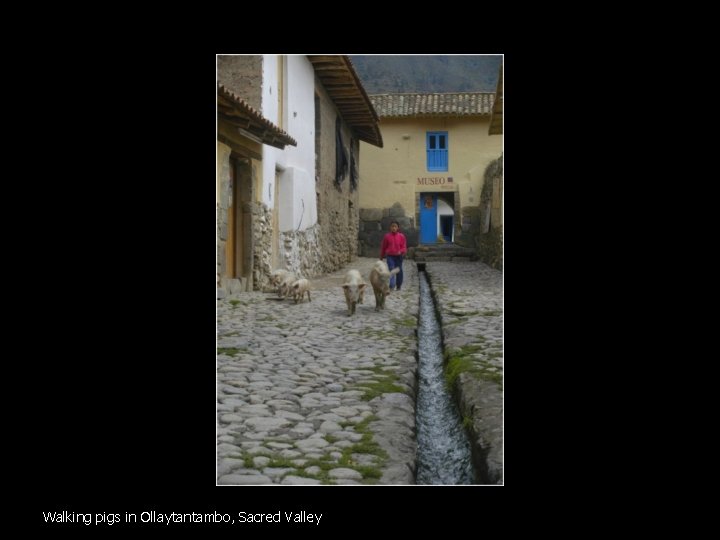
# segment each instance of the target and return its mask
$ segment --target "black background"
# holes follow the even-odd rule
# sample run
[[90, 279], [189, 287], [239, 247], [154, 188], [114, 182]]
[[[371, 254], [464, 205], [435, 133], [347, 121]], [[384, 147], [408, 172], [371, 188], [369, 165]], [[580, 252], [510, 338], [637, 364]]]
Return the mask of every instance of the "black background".
[[[578, 351], [571, 346], [583, 326], [571, 301], [583, 279], [577, 272], [588, 260], [561, 241], [571, 221], [593, 211], [592, 197], [571, 171], [580, 150], [574, 116], [552, 115], [563, 107], [580, 115], [585, 98], [568, 96], [567, 66], [545, 64], [540, 74], [531, 56], [508, 51], [508, 46], [492, 44], [441, 53], [505, 53], [505, 486], [436, 487], [416, 486], [362, 487], [216, 486], [215, 296], [212, 267], [215, 256], [215, 52], [240, 52], [231, 47], [211, 52], [123, 52], [100, 66], [78, 61], [57, 64], [52, 95], [53, 142], [30, 167], [42, 177], [27, 235], [31, 248], [23, 257], [33, 276], [31, 283], [48, 285], [31, 301], [20, 362], [18, 413], [20, 458], [11, 465], [31, 489], [21, 502], [29, 523], [42, 525], [42, 512], [67, 510], [71, 512], [249, 512], [306, 511], [324, 514], [320, 529], [375, 530], [381, 521], [404, 530], [461, 523], [493, 524], [509, 490], [521, 492], [522, 500], [535, 505], [553, 485], [577, 479], [577, 457], [563, 440], [570, 426], [568, 401], [591, 378], [575, 361]], [[402, 51], [347, 47], [346, 54]], [[253, 530], [272, 532], [266, 525]]]

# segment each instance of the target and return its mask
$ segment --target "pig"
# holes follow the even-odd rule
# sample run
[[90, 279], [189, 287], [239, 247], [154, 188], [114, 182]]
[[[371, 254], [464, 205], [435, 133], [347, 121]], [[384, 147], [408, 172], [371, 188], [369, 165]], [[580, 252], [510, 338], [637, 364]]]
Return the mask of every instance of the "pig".
[[390, 291], [389, 286], [390, 277], [394, 274], [398, 274], [401, 268], [397, 267], [390, 271], [385, 261], [380, 260], [376, 262], [372, 270], [371, 270], [369, 278], [373, 289], [376, 301], [376, 306], [375, 310], [378, 311], [385, 308], [385, 300]]
[[275, 269], [270, 275], [270, 283], [276, 286], [280, 284], [284, 278], [289, 272], [283, 269]]
[[294, 273], [288, 272], [285, 276], [280, 282], [278, 288], [278, 296], [282, 298], [288, 298], [292, 292], [291, 288], [294, 282], [298, 280]]
[[311, 301], [310, 294], [310, 282], [306, 279], [299, 279], [292, 284], [291, 289], [294, 300], [297, 305], [298, 300], [302, 301], [305, 293], [307, 293], [308, 301], [309, 302]]
[[270, 284], [279, 294], [279, 288], [285, 278], [290, 272], [286, 270], [282, 269], [276, 269], [271, 273], [269, 278], [270, 280]]
[[342, 287], [343, 287], [348, 309], [348, 316], [354, 315], [357, 303], [363, 303], [364, 295], [364, 290], [366, 285], [359, 271], [353, 269], [346, 272], [345, 281]]

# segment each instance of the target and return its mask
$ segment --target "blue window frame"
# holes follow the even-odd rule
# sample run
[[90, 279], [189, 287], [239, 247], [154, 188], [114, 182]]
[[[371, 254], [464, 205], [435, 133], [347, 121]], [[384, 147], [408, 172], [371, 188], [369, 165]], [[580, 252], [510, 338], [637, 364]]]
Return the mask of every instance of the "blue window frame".
[[427, 171], [448, 171], [448, 132], [444, 131], [434, 131], [432, 132], [427, 132], [426, 144], [427, 148]]

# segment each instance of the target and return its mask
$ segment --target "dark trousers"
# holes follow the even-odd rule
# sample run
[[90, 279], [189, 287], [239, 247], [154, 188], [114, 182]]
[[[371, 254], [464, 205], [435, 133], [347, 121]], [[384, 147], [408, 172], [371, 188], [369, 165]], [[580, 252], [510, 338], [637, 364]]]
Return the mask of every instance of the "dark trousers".
[[402, 268], [403, 256], [401, 255], [394, 256], [386, 255], [386, 260], [388, 267], [391, 271], [396, 267], [400, 268], [400, 271], [396, 275], [392, 275], [389, 284], [391, 290], [397, 285], [398, 289], [402, 285], [403, 281], [403, 272]]

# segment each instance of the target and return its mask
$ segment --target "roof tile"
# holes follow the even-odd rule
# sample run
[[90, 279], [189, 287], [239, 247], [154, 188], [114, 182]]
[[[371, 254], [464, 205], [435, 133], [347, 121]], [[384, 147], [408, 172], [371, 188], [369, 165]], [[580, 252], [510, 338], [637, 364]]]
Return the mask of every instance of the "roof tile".
[[245, 117], [260, 127], [259, 131], [261, 139], [263, 143], [283, 149], [285, 145], [297, 146], [297, 141], [287, 133], [267, 119], [258, 111], [252, 108], [248, 103], [218, 82], [218, 104], [222, 101], [234, 109], [236, 113]]
[[489, 116], [492, 112], [495, 94], [491, 92], [472, 92], [468, 93], [418, 93], [376, 94], [369, 97], [379, 117], [447, 116]]

